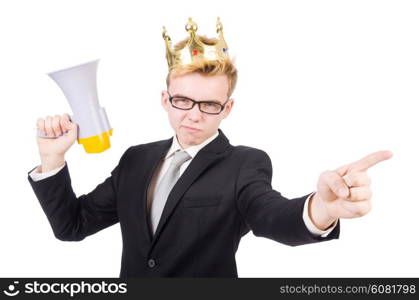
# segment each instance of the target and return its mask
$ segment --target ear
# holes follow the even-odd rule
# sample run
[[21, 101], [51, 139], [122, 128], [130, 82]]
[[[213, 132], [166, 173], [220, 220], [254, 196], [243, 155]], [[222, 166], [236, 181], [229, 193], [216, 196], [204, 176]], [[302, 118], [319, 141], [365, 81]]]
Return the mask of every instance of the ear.
[[223, 114], [223, 119], [227, 117], [230, 113], [234, 105], [234, 99], [232, 98], [230, 98], [226, 105], [225, 106], [225, 107], [222, 114]]
[[162, 89], [161, 96], [161, 104], [166, 111], [168, 111], [169, 103], [169, 97], [167, 92], [163, 90]]

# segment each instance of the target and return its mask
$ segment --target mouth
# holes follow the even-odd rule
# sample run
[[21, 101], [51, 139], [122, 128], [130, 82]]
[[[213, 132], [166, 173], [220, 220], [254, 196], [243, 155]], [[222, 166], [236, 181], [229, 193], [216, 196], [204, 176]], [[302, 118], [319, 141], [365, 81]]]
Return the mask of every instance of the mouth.
[[191, 132], [197, 132], [201, 130], [193, 127], [185, 126], [183, 124], [182, 128], [183, 127], [187, 130]]

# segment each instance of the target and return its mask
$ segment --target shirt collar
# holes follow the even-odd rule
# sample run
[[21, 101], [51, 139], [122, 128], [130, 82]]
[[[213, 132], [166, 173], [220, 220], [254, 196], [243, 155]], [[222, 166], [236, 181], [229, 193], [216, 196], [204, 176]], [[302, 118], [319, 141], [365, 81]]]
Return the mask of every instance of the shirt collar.
[[165, 157], [165, 159], [166, 159], [172, 156], [175, 152], [179, 150], [183, 150], [188, 153], [191, 157], [193, 159], [199, 151], [216, 138], [219, 134], [218, 129], [217, 132], [212, 136], [207, 139], [200, 144], [191, 146], [186, 149], [182, 149], [182, 148], [179, 143], [176, 134], [173, 138], [173, 141], [171, 147], [167, 153]]

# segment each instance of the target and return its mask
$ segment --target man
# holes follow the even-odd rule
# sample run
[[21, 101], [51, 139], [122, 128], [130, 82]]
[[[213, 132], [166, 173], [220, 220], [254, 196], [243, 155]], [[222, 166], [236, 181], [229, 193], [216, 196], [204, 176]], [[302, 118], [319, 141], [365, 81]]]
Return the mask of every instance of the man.
[[339, 218], [350, 218], [362, 216], [370, 210], [370, 180], [366, 173], [368, 168], [392, 156], [386, 151], [374, 153], [358, 161], [335, 170], [322, 173], [319, 178], [316, 193], [290, 200], [271, 188], [272, 168], [268, 155], [261, 150], [249, 147], [231, 145], [219, 126], [232, 110], [235, 101], [231, 98], [237, 79], [237, 71], [229, 56], [227, 45], [224, 40], [221, 23], [217, 23], [218, 39], [210, 39], [196, 35], [197, 25], [190, 19], [186, 27], [190, 36], [172, 49], [170, 39], [164, 30], [169, 71], [167, 78], [167, 90], [161, 93], [161, 103], [167, 114], [175, 135], [170, 139], [130, 147], [123, 155], [111, 175], [91, 192], [77, 198], [72, 190], [70, 176], [64, 155], [77, 138], [77, 125], [70, 121], [68, 115], [38, 119], [38, 129], [56, 140], [38, 138], [41, 165], [33, 170], [28, 178], [57, 238], [66, 241], [78, 241], [115, 223], [120, 222], [123, 241], [121, 277], [174, 276], [237, 277], [235, 254], [241, 238], [251, 230], [257, 236], [262, 236], [292, 246], [335, 239], [339, 236]]

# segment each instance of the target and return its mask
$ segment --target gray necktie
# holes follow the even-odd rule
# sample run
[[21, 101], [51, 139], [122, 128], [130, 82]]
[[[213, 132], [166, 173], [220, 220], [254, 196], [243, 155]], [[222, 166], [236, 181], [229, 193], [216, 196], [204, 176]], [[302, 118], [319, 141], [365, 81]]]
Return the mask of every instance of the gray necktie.
[[177, 151], [174, 155], [173, 159], [168, 169], [161, 180], [157, 187], [151, 206], [151, 211], [150, 216], [153, 233], [154, 234], [156, 230], [159, 221], [165, 205], [169, 194], [179, 177], [180, 172], [180, 168], [182, 164], [191, 158], [189, 154], [183, 151]]

